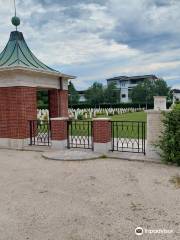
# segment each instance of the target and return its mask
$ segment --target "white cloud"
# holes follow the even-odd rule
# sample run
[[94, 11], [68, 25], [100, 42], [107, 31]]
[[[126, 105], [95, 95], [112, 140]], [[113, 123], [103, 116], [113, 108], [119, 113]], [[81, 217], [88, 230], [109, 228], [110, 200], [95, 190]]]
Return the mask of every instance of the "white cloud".
[[173, 84], [172, 89], [180, 89], [180, 83], [174, 85]]
[[[85, 63], [90, 62], [96, 60], [110, 59], [116, 57], [129, 57], [137, 54], [137, 50], [129, 48], [127, 44], [121, 44], [117, 43], [113, 40], [107, 40], [100, 37], [101, 29], [106, 29], [103, 31], [107, 31], [108, 29], [112, 29], [114, 25], [112, 20], [108, 17], [106, 15], [107, 8], [96, 4], [80, 4], [76, 7], [89, 13], [89, 18], [84, 19], [84, 17], [76, 20], [72, 21], [62, 18], [65, 16], [60, 17], [60, 22], [55, 19], [49, 19], [47, 23], [41, 26], [39, 26], [38, 31], [34, 31], [33, 25], [27, 24], [24, 28], [24, 32], [27, 32], [26, 37], [27, 35], [28, 41], [33, 40], [33, 43], [30, 43], [34, 52], [44, 61], [48, 64], [53, 65]], [[38, 10], [38, 13], [44, 12], [41, 5], [40, 10]], [[29, 16], [33, 13], [29, 12]], [[53, 10], [53, 7], [50, 8]]]
[[[23, 32], [28, 44], [36, 56], [45, 63], [51, 66], [56, 66], [60, 71], [62, 66], [69, 70], [71, 74], [74, 74], [74, 66], [76, 66], [76, 74], [79, 78], [76, 81], [84, 87], [88, 85], [91, 81], [105, 79], [112, 76], [125, 74], [129, 75], [138, 74], [149, 74], [154, 73], [168, 80], [180, 80], [180, 47], [178, 35], [180, 38], [180, 1], [169, 0], [169, 4], [165, 4], [157, 5], [158, 0], [131, 0], [127, 1], [121, 0], [102, 0], [100, 4], [87, 1], [76, 2], [76, 4], [62, 5], [60, 1], [52, 1], [52, 4], [44, 5], [39, 1], [25, 0], [18, 2], [18, 14], [21, 18], [21, 25], [19, 29]], [[0, 47], [2, 50], [8, 39], [9, 33], [13, 28], [9, 20], [14, 15], [12, 1], [4, 1], [0, 0], [0, 11], [2, 22], [0, 26], [1, 38]], [[159, 40], [154, 40], [160, 36]], [[169, 43], [167, 40], [170, 35]]]

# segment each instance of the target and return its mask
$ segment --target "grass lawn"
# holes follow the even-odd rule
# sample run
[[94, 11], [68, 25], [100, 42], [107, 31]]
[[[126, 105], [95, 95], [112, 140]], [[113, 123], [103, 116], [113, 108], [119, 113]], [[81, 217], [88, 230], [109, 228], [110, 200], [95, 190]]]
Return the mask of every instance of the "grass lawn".
[[[148, 115], [144, 112], [137, 112], [133, 113], [128, 113], [119, 115], [115, 115], [111, 117], [112, 121], [133, 121], [134, 123], [128, 122], [121, 124], [123, 123], [120, 123], [114, 124], [113, 131], [114, 137], [125, 138], [138, 138], [138, 135], [141, 139], [143, 134], [142, 131], [142, 125], [140, 122], [139, 124], [135, 122], [141, 121], [146, 122], [147, 116]], [[69, 128], [69, 132], [71, 136], [84, 136], [91, 135], [91, 125], [84, 121], [73, 121]], [[102, 117], [106, 117], [107, 116], [101, 115], [99, 115], [98, 118]], [[89, 135], [88, 133], [89, 131]]]
[[[146, 122], [147, 120], [147, 113], [143, 112], [135, 112], [133, 113], [127, 113], [119, 115], [115, 115], [111, 117], [112, 121], [142, 121]], [[101, 116], [97, 116], [100, 117], [107, 117], [103, 115]]]

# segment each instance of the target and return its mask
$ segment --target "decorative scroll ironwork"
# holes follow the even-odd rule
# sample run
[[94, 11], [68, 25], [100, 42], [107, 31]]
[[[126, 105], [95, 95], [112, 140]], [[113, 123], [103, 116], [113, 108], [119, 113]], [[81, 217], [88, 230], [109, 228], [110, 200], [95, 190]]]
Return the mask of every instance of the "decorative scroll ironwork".
[[145, 145], [146, 133], [145, 128], [146, 130], [146, 124], [145, 122], [125, 121], [113, 121], [112, 124], [112, 151], [128, 152], [141, 153], [145, 154]]
[[30, 145], [45, 146], [49, 146], [51, 145], [50, 130], [50, 123], [49, 121], [31, 120], [30, 122], [29, 120], [29, 124], [30, 140]]
[[91, 121], [80, 121], [74, 120], [76, 121], [69, 121], [68, 124], [68, 148], [80, 148], [89, 149], [93, 149], [92, 131], [92, 126], [93, 126]]

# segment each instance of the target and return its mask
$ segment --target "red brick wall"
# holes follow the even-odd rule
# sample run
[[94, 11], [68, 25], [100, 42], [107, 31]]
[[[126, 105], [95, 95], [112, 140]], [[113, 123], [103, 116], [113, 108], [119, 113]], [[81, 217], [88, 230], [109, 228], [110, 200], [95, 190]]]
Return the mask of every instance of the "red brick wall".
[[0, 88], [0, 138], [5, 138], [20, 139], [27, 138], [29, 137], [29, 133], [28, 120], [36, 120], [37, 118], [37, 105], [36, 88], [30, 87], [2, 87], [4, 88]]
[[52, 120], [51, 123], [51, 139], [54, 140], [66, 140], [67, 138], [67, 120]]
[[68, 117], [68, 91], [66, 90], [60, 90], [54, 89], [49, 91], [49, 104], [50, 116], [51, 118], [62, 117]]
[[59, 97], [60, 105], [60, 116], [63, 117], [68, 117], [68, 91], [66, 90], [61, 90], [59, 91], [59, 95], [60, 99]]
[[95, 143], [106, 143], [111, 141], [111, 122], [108, 120], [94, 120], [93, 123], [93, 139]]
[[59, 111], [58, 108], [58, 100], [57, 102], [58, 96], [58, 90], [54, 89], [53, 90], [49, 90], [49, 108], [50, 118], [58, 117], [59, 113], [57, 112]]

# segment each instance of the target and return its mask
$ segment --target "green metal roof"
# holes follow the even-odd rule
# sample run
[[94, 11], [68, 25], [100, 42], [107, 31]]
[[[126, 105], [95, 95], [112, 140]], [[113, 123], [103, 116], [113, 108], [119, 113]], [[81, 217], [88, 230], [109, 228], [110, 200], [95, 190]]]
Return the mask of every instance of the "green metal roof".
[[9, 40], [4, 50], [1, 52], [0, 57], [0, 68], [13, 67], [23, 67], [38, 70], [50, 71], [55, 73], [59, 72], [47, 66], [36, 58], [27, 45], [25, 41], [22, 33], [18, 31], [14, 31], [12, 32], [11, 32]]

